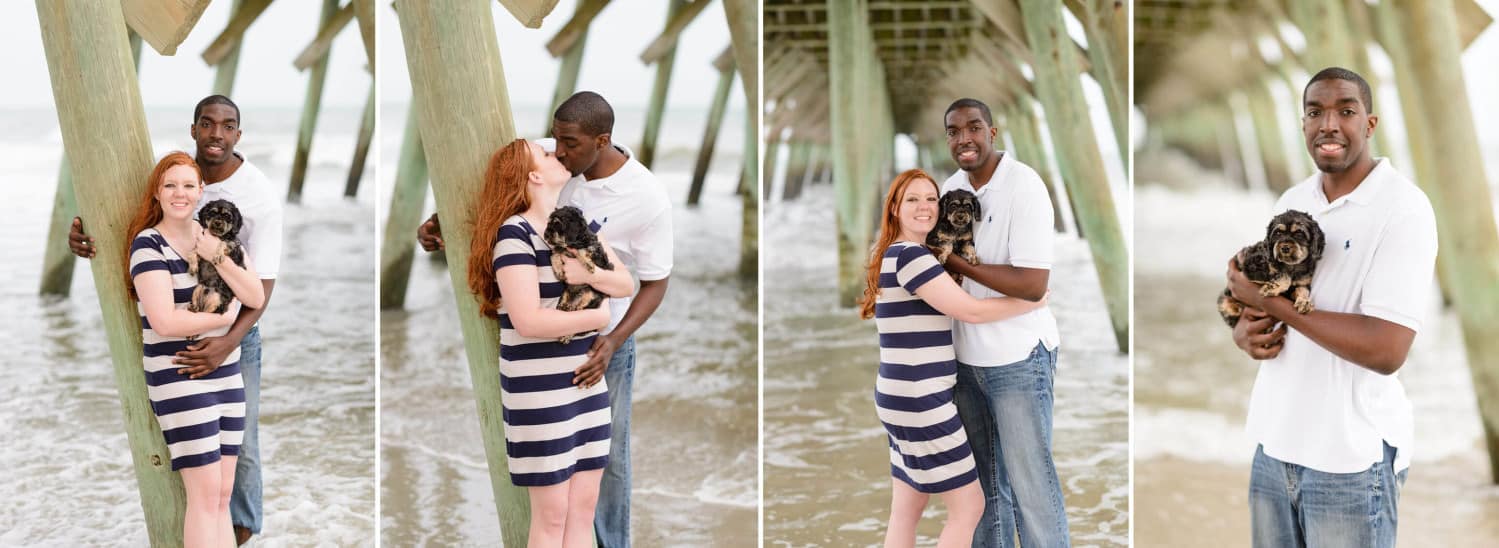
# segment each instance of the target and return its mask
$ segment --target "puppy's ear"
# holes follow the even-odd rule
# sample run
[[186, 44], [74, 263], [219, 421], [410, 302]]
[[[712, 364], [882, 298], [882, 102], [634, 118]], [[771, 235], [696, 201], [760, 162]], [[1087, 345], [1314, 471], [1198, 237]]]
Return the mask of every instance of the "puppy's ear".
[[1308, 229], [1311, 234], [1311, 247], [1312, 251], [1311, 255], [1315, 260], [1319, 260], [1324, 251], [1325, 243], [1325, 235], [1315, 221], [1309, 219]]
[[975, 222], [982, 218], [982, 207], [980, 202], [975, 195], [971, 201], [973, 205], [973, 214]]

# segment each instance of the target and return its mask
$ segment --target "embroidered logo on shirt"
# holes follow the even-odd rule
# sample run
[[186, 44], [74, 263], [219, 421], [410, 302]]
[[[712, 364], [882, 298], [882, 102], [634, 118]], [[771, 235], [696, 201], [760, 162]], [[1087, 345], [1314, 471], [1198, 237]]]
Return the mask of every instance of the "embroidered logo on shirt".
[[606, 216], [602, 221], [590, 221], [589, 226], [590, 231], [597, 233], [602, 229], [603, 224], [607, 223], [608, 219]]
[[1349, 240], [1345, 240], [1345, 244], [1344, 249], [1346, 250], [1350, 249], [1351, 245], [1351, 239]]

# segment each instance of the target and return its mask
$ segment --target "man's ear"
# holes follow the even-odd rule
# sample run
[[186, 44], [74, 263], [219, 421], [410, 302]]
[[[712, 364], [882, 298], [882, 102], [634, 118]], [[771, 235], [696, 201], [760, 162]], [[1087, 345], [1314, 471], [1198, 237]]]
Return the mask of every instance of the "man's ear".
[[595, 136], [596, 147], [600, 149], [607, 149], [612, 144], [612, 136], [610, 132], [605, 132]]
[[1376, 129], [1378, 122], [1378, 116], [1371, 114], [1368, 117], [1368, 128], [1366, 132], [1366, 138], [1371, 137]]

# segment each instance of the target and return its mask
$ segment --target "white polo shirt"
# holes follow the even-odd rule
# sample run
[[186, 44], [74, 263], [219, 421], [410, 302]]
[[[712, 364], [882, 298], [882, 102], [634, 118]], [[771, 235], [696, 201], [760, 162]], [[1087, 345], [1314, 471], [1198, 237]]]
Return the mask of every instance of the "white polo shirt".
[[[1322, 189], [1320, 172], [1287, 191], [1274, 206], [1277, 213], [1291, 208], [1312, 214], [1325, 234], [1326, 245], [1312, 281], [1311, 296], [1317, 310], [1365, 315], [1386, 320], [1419, 332], [1431, 292], [1438, 243], [1434, 212], [1424, 192], [1390, 166], [1389, 159], [1377, 159], [1377, 166], [1354, 191], [1329, 203]], [[1384, 376], [1338, 357], [1292, 328], [1278, 357], [1261, 362], [1249, 405], [1246, 430], [1272, 458], [1329, 473], [1358, 473], [1383, 460], [1382, 440], [1397, 448], [1395, 470], [1409, 467], [1413, 434], [1413, 409], [1396, 374]]]
[[[607, 242], [636, 279], [647, 281], [664, 279], [670, 275], [673, 255], [673, 231], [670, 212], [671, 202], [664, 186], [647, 168], [633, 157], [633, 152], [620, 144], [613, 145], [629, 158], [613, 175], [587, 181], [580, 175], [568, 181], [561, 192], [558, 204], [578, 207], [590, 224]], [[620, 322], [632, 301], [632, 297], [610, 299], [611, 321], [605, 332], [612, 331]]]
[[[975, 228], [975, 244], [981, 264], [1004, 264], [1019, 267], [1050, 270], [1054, 259], [1054, 212], [1044, 184], [1033, 169], [1013, 158], [1011, 154], [1000, 151], [1001, 159], [989, 182], [976, 191], [969, 182], [967, 173], [959, 170], [942, 184], [942, 193], [957, 189], [973, 192], [977, 197], [982, 211]], [[954, 322], [954, 342], [958, 362], [976, 366], [1000, 366], [1024, 360], [1039, 341], [1054, 351], [1060, 342], [1055, 319], [1048, 306], [1002, 321], [980, 324]], [[961, 287], [976, 298], [1003, 297], [1002, 293], [965, 278]]]
[[198, 205], [198, 210], [209, 202], [218, 199], [224, 199], [234, 204], [241, 213], [244, 222], [238, 238], [251, 257], [254, 267], [260, 279], [275, 279], [278, 273], [282, 250], [282, 221], [283, 217], [281, 199], [273, 190], [272, 184], [262, 172], [236, 152], [243, 162], [230, 177], [217, 183], [205, 184], [203, 194]]

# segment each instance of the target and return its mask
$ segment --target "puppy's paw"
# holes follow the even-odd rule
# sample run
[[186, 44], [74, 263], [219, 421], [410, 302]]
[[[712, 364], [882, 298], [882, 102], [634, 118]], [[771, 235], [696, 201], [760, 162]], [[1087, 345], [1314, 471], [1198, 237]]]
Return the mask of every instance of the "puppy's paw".
[[1296, 311], [1301, 314], [1307, 314], [1314, 310], [1314, 305], [1310, 299], [1298, 299], [1294, 304]]

